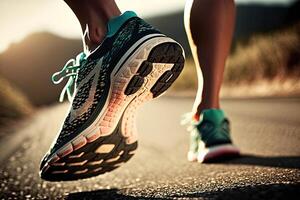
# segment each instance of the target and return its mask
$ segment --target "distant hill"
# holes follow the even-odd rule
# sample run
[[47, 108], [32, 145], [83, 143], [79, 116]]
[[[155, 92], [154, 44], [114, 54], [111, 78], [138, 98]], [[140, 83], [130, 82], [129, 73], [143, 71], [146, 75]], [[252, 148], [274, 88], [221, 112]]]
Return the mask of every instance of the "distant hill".
[[236, 21], [236, 27], [234, 37], [237, 38], [244, 37], [248, 37], [255, 32], [265, 32], [274, 30], [290, 24], [300, 19], [299, 1], [289, 6], [281, 5], [272, 5], [250, 4], [241, 4], [237, 6]]
[[11, 45], [4, 53], [0, 55], [0, 74], [26, 94], [31, 101], [36, 105], [48, 104], [53, 102], [58, 99], [59, 93], [63, 85], [53, 86], [50, 79], [52, 74], [56, 71], [61, 69], [65, 63], [66, 59], [73, 58], [83, 48], [80, 40], [65, 39], [49, 33], [37, 33], [31, 35], [18, 44]]

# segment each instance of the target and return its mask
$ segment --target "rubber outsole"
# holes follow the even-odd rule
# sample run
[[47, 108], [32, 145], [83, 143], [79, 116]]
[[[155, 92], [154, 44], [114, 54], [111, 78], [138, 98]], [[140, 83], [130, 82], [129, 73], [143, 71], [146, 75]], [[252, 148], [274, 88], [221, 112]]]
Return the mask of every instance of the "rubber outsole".
[[88, 178], [111, 171], [119, 167], [123, 163], [127, 162], [134, 154], [134, 152], [137, 148], [137, 141], [131, 144], [127, 144], [125, 139], [121, 133], [120, 129], [120, 125], [118, 125], [117, 129], [110, 135], [99, 138], [88, 145], [86, 145], [79, 149], [53, 163], [50, 164], [46, 174], [45, 172], [42, 178], [49, 181], [68, 181]]
[[[93, 177], [113, 170], [129, 160], [134, 154], [138, 146], [137, 139], [137, 134], [135, 125], [136, 111], [137, 107], [144, 102], [160, 96], [167, 90], [178, 77], [184, 66], [184, 53], [181, 46], [169, 38], [165, 37], [151, 41], [145, 46], [136, 51], [118, 73], [112, 81], [112, 90], [107, 110], [99, 124], [99, 128], [91, 134], [84, 134], [74, 140], [52, 156], [42, 168], [40, 174], [43, 179], [50, 181], [64, 181], [75, 180]], [[118, 118], [118, 122], [114, 121]]]

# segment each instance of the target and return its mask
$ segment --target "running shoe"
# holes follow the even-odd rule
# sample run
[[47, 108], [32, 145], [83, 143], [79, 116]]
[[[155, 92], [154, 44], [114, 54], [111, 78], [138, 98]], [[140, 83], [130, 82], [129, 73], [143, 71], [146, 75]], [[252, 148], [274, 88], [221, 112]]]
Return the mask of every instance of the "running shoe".
[[239, 155], [239, 149], [233, 145], [230, 135], [230, 129], [229, 120], [225, 116], [223, 110], [217, 109], [207, 109], [202, 112], [198, 121], [194, 120], [190, 130], [190, 148], [187, 156], [189, 161], [197, 161], [201, 163], [205, 162], [209, 162], [221, 160], [231, 157], [235, 157]]
[[69, 77], [68, 82], [62, 92], [60, 101], [67, 94], [72, 103], [68, 114], [56, 139], [48, 152], [42, 160], [40, 168], [40, 177], [49, 181], [62, 181], [82, 179], [99, 175], [114, 170], [127, 161], [133, 156], [137, 147], [137, 136], [135, 122], [136, 110], [138, 106], [144, 102], [160, 96], [165, 92], [178, 77], [184, 66], [184, 53], [182, 47], [174, 40], [164, 35], [140, 18], [133, 12], [129, 11], [110, 20], [107, 26], [107, 35], [101, 44], [92, 52], [88, 56], [82, 53], [75, 59], [68, 62], [61, 72], [54, 74], [55, 83], [59, 83], [64, 78]]

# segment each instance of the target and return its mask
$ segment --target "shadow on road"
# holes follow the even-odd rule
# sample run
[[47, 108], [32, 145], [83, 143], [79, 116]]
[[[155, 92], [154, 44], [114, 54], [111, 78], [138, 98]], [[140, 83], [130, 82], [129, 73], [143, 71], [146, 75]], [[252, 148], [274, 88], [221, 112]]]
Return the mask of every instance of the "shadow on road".
[[119, 199], [138, 200], [136, 199], [143, 200], [170, 199], [181, 198], [188, 199], [192, 198], [209, 199], [267, 199], [297, 199], [300, 194], [300, 184], [272, 184], [268, 185], [250, 185], [242, 187], [226, 188], [221, 187], [215, 191], [200, 192], [168, 196], [164, 198], [159, 198], [136, 196], [129, 196], [122, 194], [120, 190], [116, 189], [100, 190], [85, 192], [71, 193], [64, 199], [69, 200], [104, 200]]
[[85, 192], [71, 193], [64, 199], [69, 200], [106, 200], [119, 199], [138, 200], [142, 199], [145, 200], [152, 199], [150, 200], [163, 199], [161, 198], [154, 198], [140, 197], [136, 197], [124, 194], [121, 193], [119, 189], [114, 188], [112, 189], [106, 189], [93, 191]]
[[242, 200], [265, 199], [274, 199], [279, 200], [294, 199], [298, 199], [300, 192], [299, 187], [300, 189], [300, 184], [271, 184], [269, 185], [250, 185], [242, 187], [226, 188], [225, 189], [221, 187], [217, 191], [213, 191], [194, 193], [183, 195], [173, 196], [170, 198], [186, 198], [191, 199], [189, 198], [212, 199], [220, 199], [237, 200], [244, 199]]
[[230, 160], [216, 160], [210, 163], [219, 164], [235, 164], [263, 166], [270, 167], [288, 168], [291, 169], [300, 169], [300, 156], [280, 156], [276, 157], [272, 156], [262, 156], [250, 155], [244, 154], [246, 155], [241, 155], [241, 157], [229, 159]]

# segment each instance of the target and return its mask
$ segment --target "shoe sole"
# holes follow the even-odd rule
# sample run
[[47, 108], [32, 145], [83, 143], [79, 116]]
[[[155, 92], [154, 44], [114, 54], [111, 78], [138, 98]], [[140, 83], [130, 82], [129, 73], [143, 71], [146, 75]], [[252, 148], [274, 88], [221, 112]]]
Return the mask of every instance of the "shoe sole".
[[111, 86], [108, 99], [103, 109], [93, 124], [87, 129], [54, 153], [48, 160], [41, 170], [40, 175], [43, 179], [50, 181], [64, 181], [81, 179], [93, 177], [113, 170], [129, 160], [134, 154], [137, 148], [137, 136], [135, 122], [136, 110], [144, 102], [160, 96], [167, 90], [178, 77], [184, 66], [184, 53], [182, 47], [175, 41], [167, 37], [156, 37], [147, 40], [127, 59], [120, 69], [116, 68], [117, 71], [113, 71], [111, 77]]
[[238, 148], [231, 144], [225, 144], [223, 145], [217, 145], [213, 147], [206, 148], [200, 152], [198, 153], [197, 160], [198, 162], [203, 163], [215, 162], [222, 161], [232, 158], [237, 157], [240, 155], [240, 152]]

